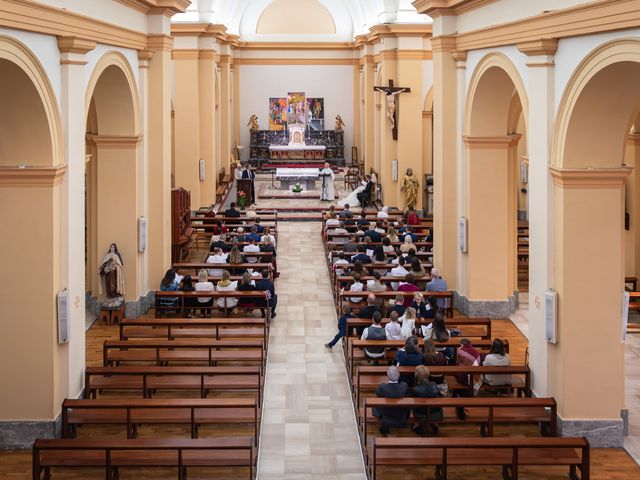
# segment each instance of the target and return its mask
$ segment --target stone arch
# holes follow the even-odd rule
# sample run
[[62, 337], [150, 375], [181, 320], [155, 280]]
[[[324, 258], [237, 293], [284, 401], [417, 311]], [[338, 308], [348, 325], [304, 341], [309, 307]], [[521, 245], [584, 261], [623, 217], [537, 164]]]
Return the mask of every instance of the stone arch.
[[[0, 163], [5, 166], [14, 166], [24, 164], [44, 166], [64, 165], [61, 117], [54, 91], [43, 67], [35, 55], [23, 44], [15, 39], [0, 35], [0, 65], [4, 63], [6, 70], [0, 79], [1, 90], [0, 96], [4, 114], [0, 120], [0, 133], [4, 132], [10, 136], [10, 140], [0, 142]], [[7, 123], [2, 122], [3, 117]]]

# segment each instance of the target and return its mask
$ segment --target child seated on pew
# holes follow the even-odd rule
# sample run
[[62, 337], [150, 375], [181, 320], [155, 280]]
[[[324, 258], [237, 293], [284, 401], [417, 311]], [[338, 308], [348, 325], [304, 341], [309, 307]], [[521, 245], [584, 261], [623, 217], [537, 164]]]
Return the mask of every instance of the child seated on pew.
[[[350, 292], [362, 292], [364, 288], [364, 284], [360, 281], [361, 279], [359, 272], [353, 274], [354, 281], [351, 285], [349, 289]], [[363, 297], [350, 297], [351, 302], [358, 303], [362, 302]]]
[[399, 316], [396, 311], [392, 311], [389, 316], [390, 320], [386, 325], [385, 328], [386, 333], [389, 340], [402, 340], [401, 330], [401, 326], [399, 322], [398, 323]]

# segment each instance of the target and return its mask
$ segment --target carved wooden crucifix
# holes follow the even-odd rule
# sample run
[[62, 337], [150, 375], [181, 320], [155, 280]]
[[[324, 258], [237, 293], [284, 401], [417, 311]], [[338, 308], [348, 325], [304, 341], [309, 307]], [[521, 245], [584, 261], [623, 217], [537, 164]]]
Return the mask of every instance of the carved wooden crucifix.
[[386, 95], [387, 111], [387, 118], [389, 119], [392, 132], [393, 139], [397, 141], [398, 137], [398, 116], [397, 112], [398, 106], [396, 103], [396, 96], [402, 93], [410, 93], [411, 89], [407, 87], [394, 87], [394, 83], [393, 80], [389, 80], [389, 87], [374, 86], [374, 91], [381, 92]]

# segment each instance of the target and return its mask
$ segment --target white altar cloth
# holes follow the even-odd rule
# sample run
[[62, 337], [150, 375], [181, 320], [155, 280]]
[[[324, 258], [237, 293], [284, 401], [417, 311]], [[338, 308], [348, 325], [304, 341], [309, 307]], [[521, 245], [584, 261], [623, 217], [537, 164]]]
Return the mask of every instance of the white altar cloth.
[[280, 179], [283, 178], [307, 178], [318, 179], [320, 170], [316, 168], [276, 168], [276, 178]]
[[271, 145], [269, 148], [270, 151], [322, 151], [326, 150], [326, 146], [320, 146], [298, 145], [293, 146], [285, 145]]

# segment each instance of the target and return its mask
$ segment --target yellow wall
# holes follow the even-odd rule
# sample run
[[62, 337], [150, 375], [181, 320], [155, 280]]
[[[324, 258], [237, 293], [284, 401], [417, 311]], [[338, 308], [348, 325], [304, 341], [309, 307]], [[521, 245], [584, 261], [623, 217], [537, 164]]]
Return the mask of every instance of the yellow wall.
[[263, 34], [336, 34], [336, 27], [331, 13], [318, 0], [275, 0], [263, 12], [258, 22], [256, 33]]

